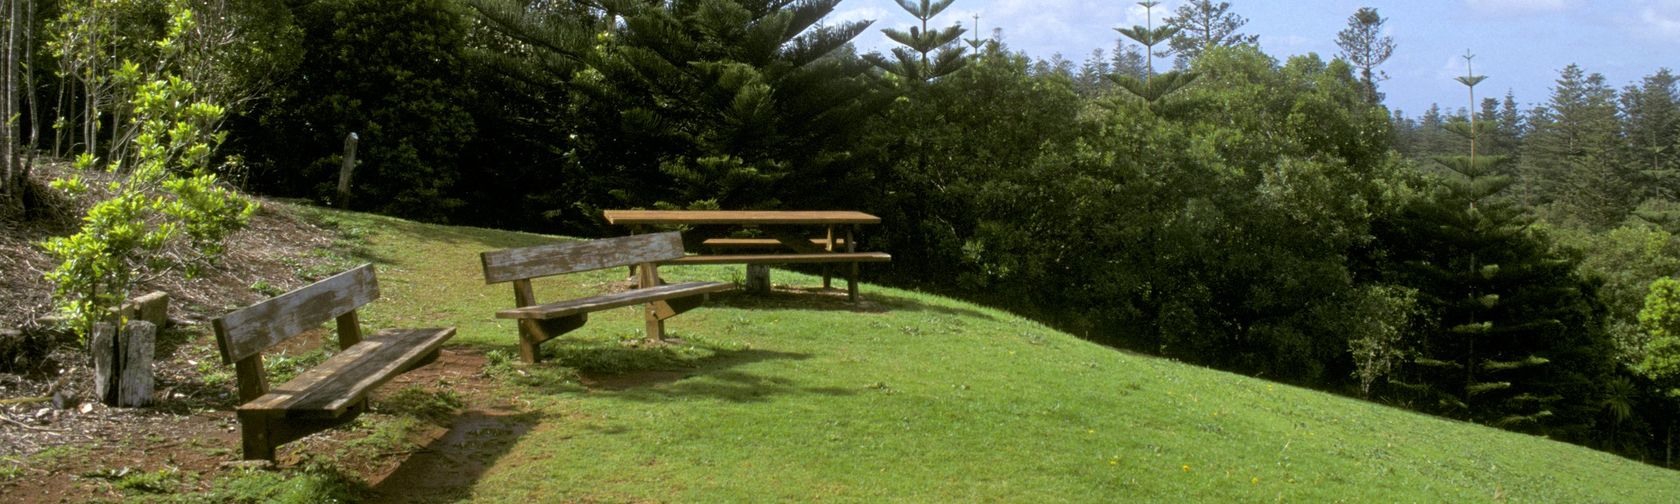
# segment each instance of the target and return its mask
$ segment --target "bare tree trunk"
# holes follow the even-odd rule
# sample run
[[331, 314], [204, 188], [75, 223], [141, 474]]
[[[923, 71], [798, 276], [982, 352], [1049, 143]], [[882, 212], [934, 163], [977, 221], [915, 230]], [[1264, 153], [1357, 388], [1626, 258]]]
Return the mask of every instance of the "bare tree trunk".
[[5, 0], [4, 6], [7, 18], [3, 53], [0, 57], [0, 65], [4, 65], [4, 70], [0, 72], [0, 90], [4, 97], [0, 101], [0, 124], [5, 125], [0, 135], [0, 164], [4, 164], [4, 180], [0, 180], [0, 194], [4, 194], [5, 201], [0, 205], [8, 209], [16, 209], [21, 197], [20, 171], [17, 161], [16, 109], [17, 79], [16, 37], [19, 18], [18, 0]]
[[67, 99], [67, 89], [71, 84], [71, 80], [66, 76], [61, 76], [57, 81], [57, 105], [55, 109], [55, 118], [53, 127], [54, 135], [54, 142], [52, 151], [55, 158], [65, 158], [64, 141], [69, 125], [66, 119]]
[[36, 0], [25, 0], [27, 6], [24, 36], [24, 71], [25, 95], [28, 99], [30, 123], [31, 127], [28, 144], [32, 158], [35, 151], [39, 150], [40, 145], [41, 129], [39, 98], [39, 91], [36, 87], [35, 68], [36, 4]]
[[24, 71], [25, 95], [29, 102], [30, 136], [27, 145], [27, 156], [22, 166], [22, 180], [27, 181], [40, 148], [41, 124], [40, 120], [39, 91], [36, 86], [35, 73], [35, 42], [37, 18], [36, 13], [37, 0], [21, 0], [26, 2], [27, 7], [24, 36]]

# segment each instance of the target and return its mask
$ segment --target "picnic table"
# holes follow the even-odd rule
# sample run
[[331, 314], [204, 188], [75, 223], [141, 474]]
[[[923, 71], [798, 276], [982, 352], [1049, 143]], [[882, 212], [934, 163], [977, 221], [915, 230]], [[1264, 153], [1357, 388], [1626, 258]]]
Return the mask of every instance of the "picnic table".
[[[660, 264], [746, 264], [749, 269], [749, 288], [755, 287], [755, 277], [762, 277], [762, 287], [768, 289], [768, 264], [821, 263], [850, 263], [848, 298], [855, 302], [858, 298], [859, 262], [890, 262], [891, 255], [880, 252], [860, 252], [856, 250], [856, 233], [861, 225], [881, 223], [880, 217], [857, 211], [721, 211], [671, 210], [606, 210], [602, 214], [609, 224], [627, 226], [634, 233], [641, 233], [651, 227], [688, 226], [684, 240], [695, 244], [708, 253], [664, 261]], [[758, 231], [763, 237], [735, 237], [731, 235], [749, 229]], [[823, 288], [831, 288], [831, 277], [825, 266]], [[813, 228], [823, 229], [821, 234], [813, 236]]]

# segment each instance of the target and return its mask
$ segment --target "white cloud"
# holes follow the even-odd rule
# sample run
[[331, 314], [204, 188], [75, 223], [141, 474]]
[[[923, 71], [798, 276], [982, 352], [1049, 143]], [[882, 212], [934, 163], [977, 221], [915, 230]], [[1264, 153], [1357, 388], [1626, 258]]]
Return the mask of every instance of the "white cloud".
[[1570, 9], [1582, 3], [1578, 0], [1464, 0], [1471, 9], [1484, 13], [1513, 15], [1550, 13], [1559, 12]]
[[1639, 27], [1641, 34], [1648, 37], [1664, 40], [1680, 40], [1680, 0], [1637, 0], [1639, 14], [1638, 21], [1635, 25]]

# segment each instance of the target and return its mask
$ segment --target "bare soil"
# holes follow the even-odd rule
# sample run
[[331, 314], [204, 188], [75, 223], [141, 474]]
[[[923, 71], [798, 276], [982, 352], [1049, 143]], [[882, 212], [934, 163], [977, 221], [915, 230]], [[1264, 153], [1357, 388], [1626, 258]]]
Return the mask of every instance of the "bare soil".
[[[207, 493], [216, 480], [252, 465], [240, 462], [238, 425], [232, 413], [232, 398], [209, 405], [178, 396], [148, 408], [116, 409], [93, 405], [62, 410], [32, 406], [7, 408], [8, 423], [0, 428], [5, 437], [7, 452], [33, 451], [13, 458], [20, 470], [15, 477], [0, 480], [0, 492], [7, 502], [83, 502], [99, 499], [121, 499], [124, 495], [114, 481], [132, 472], [170, 471], [177, 474], [171, 493]], [[324, 432], [281, 446], [275, 465], [255, 464], [269, 470], [287, 470], [324, 458], [371, 489], [366, 497], [373, 502], [420, 502], [464, 494], [519, 437], [536, 425], [538, 419], [495, 395], [495, 383], [481, 374], [486, 360], [480, 350], [447, 346], [436, 362], [400, 376], [374, 393], [374, 408], [361, 419], [377, 423], [392, 418], [383, 402], [398, 390], [451, 391], [464, 404], [460, 410], [409, 430], [407, 439], [388, 450], [369, 452], [344, 449], [355, 440], [368, 435], [367, 422]]]

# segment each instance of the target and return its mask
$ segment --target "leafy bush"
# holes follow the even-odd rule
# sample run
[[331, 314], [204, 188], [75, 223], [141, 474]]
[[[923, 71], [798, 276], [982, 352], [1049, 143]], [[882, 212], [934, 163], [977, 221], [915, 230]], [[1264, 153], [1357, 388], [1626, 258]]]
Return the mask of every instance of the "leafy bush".
[[[210, 166], [211, 154], [226, 136], [215, 129], [225, 110], [203, 98], [198, 87], [166, 70], [168, 63], [189, 51], [180, 38], [196, 21], [185, 0], [174, 0], [169, 4], [170, 30], [157, 44], [165, 56], [163, 67], [145, 70], [130, 60], [115, 72], [114, 81], [133, 90], [131, 120], [137, 131], [123, 159], [112, 160], [102, 168], [120, 177], [102, 188], [112, 195], [89, 208], [80, 230], [73, 235], [49, 239], [43, 245], [61, 264], [46, 276], [55, 285], [55, 302], [84, 338], [91, 334], [92, 326], [125, 301], [141, 275], [179, 268], [191, 275], [202, 262], [213, 260], [221, 253], [224, 237], [243, 227], [258, 205], [220, 185]], [[53, 182], [53, 187], [72, 193], [85, 193], [92, 189], [84, 178], [76, 174]], [[84, 153], [74, 165], [81, 170], [98, 169], [101, 160]]]

